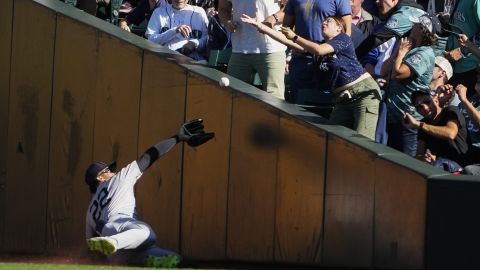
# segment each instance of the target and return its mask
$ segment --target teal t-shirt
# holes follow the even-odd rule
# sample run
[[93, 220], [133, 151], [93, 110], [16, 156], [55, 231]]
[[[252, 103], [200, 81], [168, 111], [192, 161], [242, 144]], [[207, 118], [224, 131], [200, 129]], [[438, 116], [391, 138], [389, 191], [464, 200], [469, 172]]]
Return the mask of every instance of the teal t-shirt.
[[414, 112], [415, 117], [418, 119], [422, 118], [419, 114], [415, 112], [415, 108], [411, 102], [411, 94], [418, 89], [429, 89], [429, 85], [432, 79], [433, 71], [435, 64], [435, 55], [432, 47], [422, 46], [410, 50], [403, 59], [403, 63], [409, 66], [412, 73], [412, 77], [402, 80], [391, 80], [388, 88], [386, 92], [386, 102], [388, 111], [387, 115], [389, 123], [396, 123], [401, 120], [405, 112]]
[[[480, 32], [480, 0], [459, 0], [457, 8], [451, 18], [452, 24], [460, 28], [465, 35], [476, 44], [477, 47], [480, 47], [480, 41], [473, 38], [476, 34]], [[461, 73], [472, 70], [479, 64], [480, 64], [480, 60], [470, 53], [467, 53], [463, 58], [453, 64], [454, 73]], [[447, 45], [447, 49], [450, 50], [459, 47], [457, 37], [453, 36], [450, 36]], [[458, 31], [457, 28], [453, 30]]]
[[395, 32], [400, 36], [404, 36], [408, 32], [411, 30], [414, 24], [411, 18], [417, 18], [425, 14], [426, 12], [420, 9], [414, 7], [408, 6], [401, 6], [391, 15], [385, 24], [385, 28], [391, 29]]

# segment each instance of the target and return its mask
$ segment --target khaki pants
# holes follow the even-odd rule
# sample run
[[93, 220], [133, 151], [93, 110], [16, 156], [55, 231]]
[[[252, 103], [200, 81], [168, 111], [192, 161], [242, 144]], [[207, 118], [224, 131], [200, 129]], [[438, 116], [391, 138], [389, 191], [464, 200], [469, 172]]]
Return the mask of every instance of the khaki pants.
[[252, 54], [232, 53], [228, 66], [228, 74], [250, 84], [253, 83], [252, 75], [255, 71], [258, 73], [265, 91], [272, 94], [280, 99], [284, 99], [285, 86], [284, 83], [286, 57], [285, 52], [281, 52], [258, 54]]
[[342, 125], [356, 131], [360, 134], [370, 139], [375, 140], [375, 134], [379, 111], [380, 95], [379, 89], [377, 83], [370, 77], [357, 83], [348, 89], [352, 93], [352, 97], [349, 99], [337, 101], [329, 119], [329, 124]]

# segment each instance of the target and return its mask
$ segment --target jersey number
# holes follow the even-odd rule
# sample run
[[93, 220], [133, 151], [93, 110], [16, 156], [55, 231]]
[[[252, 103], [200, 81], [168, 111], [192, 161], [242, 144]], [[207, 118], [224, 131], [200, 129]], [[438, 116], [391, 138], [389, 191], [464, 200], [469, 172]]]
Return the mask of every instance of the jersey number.
[[90, 212], [95, 222], [100, 218], [103, 209], [110, 203], [111, 199], [110, 197], [107, 201], [106, 199], [108, 195], [108, 191], [106, 187], [104, 187], [100, 192], [97, 197], [97, 198], [92, 204], [90, 208]]

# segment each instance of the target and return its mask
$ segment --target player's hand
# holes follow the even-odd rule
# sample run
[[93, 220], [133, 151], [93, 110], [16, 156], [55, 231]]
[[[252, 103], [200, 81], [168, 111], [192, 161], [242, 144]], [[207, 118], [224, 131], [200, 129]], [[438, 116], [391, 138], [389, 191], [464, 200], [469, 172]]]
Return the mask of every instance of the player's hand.
[[196, 119], [185, 123], [181, 126], [177, 136], [181, 142], [182, 141], [186, 142], [190, 146], [195, 147], [205, 143], [214, 137], [216, 135], [212, 132], [206, 133], [204, 130], [203, 119]]
[[178, 26], [176, 30], [177, 33], [181, 33], [184, 37], [188, 38], [189, 36], [192, 31], [191, 27], [187, 25], [180, 25], [182, 26]]

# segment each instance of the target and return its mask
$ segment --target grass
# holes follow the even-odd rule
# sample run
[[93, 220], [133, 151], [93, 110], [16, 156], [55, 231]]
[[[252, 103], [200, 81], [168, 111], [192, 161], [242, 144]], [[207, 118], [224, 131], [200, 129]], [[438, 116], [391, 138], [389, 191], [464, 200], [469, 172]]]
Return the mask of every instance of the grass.
[[[87, 259], [75, 256], [71, 257], [34, 256], [4, 255], [0, 254], [0, 270], [146, 270], [155, 268], [108, 265], [108, 262], [97, 260], [90, 258]], [[289, 269], [310, 270], [314, 269], [331, 270], [347, 270], [342, 268], [334, 268], [302, 265], [280, 264], [237, 262], [219, 262], [197, 261], [183, 261], [177, 269], [188, 269], [209, 270], [213, 269], [232, 270], [236, 269], [249, 270], [265, 270], [270, 269], [285, 270]]]
[[71, 264], [73, 265], [61, 264], [54, 264], [32, 263], [0, 263], [0, 270], [138, 270], [142, 269], [144, 270], [149, 268], [132, 267], [112, 266], [87, 265], [79, 265]]
[[52, 269], [57, 270], [138, 270], [142, 269], [144, 270], [148, 268], [136, 267], [112, 266], [90, 265], [68, 264], [60, 264], [38, 263], [0, 263], [0, 270], [48, 270]]

